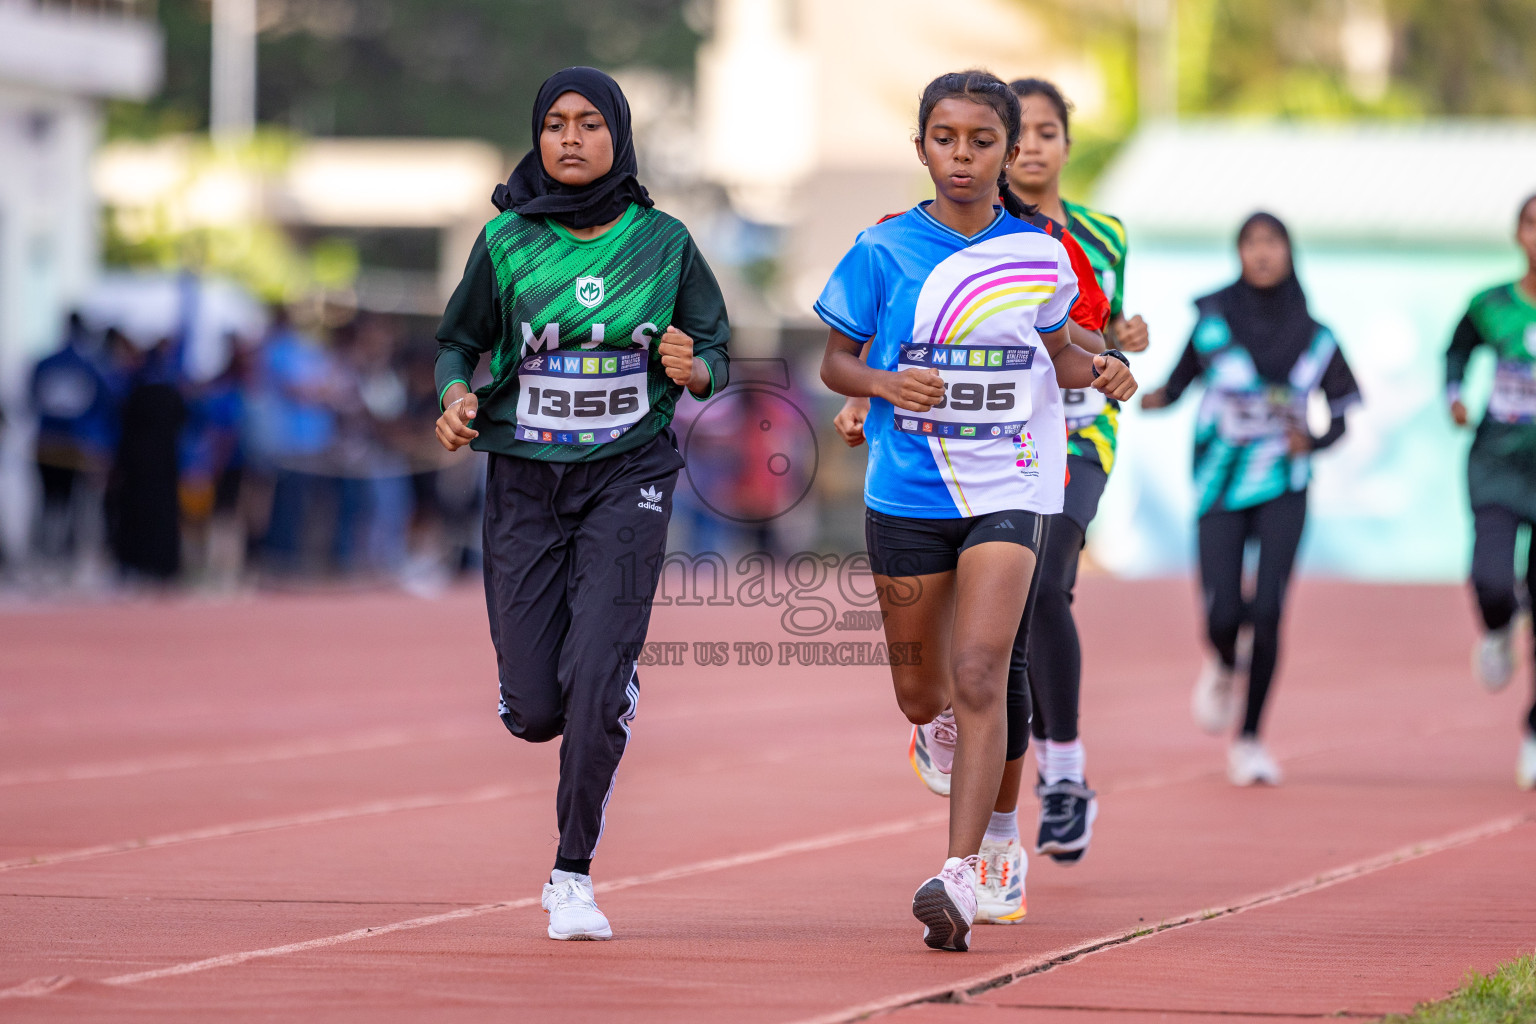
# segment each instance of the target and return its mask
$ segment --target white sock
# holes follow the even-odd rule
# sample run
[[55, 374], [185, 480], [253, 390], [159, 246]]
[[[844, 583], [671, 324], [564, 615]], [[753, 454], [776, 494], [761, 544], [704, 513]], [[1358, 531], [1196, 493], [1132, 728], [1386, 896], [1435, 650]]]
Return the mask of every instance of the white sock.
[[1011, 839], [1019, 839], [1019, 833], [1016, 809], [1005, 812], [992, 812], [984, 838], [989, 841], [1005, 842]]
[[1047, 739], [1037, 754], [1041, 775], [1046, 784], [1069, 780], [1079, 783], [1084, 782], [1085, 754], [1083, 745], [1080, 739], [1065, 743], [1059, 743]]
[[590, 885], [591, 883], [590, 875], [569, 872], [558, 869], [553, 869], [550, 874], [550, 882], [557, 885], [567, 880], [576, 879]]

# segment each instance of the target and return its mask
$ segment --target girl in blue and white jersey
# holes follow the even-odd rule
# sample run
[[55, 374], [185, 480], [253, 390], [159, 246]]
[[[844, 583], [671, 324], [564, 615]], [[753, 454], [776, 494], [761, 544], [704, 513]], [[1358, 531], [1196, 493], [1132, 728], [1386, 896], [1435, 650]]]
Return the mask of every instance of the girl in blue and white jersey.
[[[916, 148], [935, 185], [935, 198], [863, 232], [835, 270], [814, 309], [831, 329], [821, 371], [823, 382], [840, 395], [869, 397], [866, 539], [890, 648], [897, 701], [909, 720], [953, 741], [934, 746], [952, 752], [951, 810], [947, 860], [914, 896], [913, 908], [931, 948], [965, 951], [976, 912], [975, 861], [1001, 781], [1007, 736], [1006, 693], [1010, 657], [1028, 597], [1044, 516], [1062, 511], [1067, 435], [1060, 389], [1092, 387], [1122, 402], [1137, 388], [1123, 356], [1113, 351], [1095, 356], [1069, 343], [1064, 326], [1078, 290], [1067, 252], [1051, 235], [1018, 218], [1027, 210], [1007, 188], [1006, 167], [1018, 154], [1020, 103], [1005, 83], [984, 71], [942, 75], [927, 86], [920, 101]], [[866, 364], [859, 353], [872, 340]]]

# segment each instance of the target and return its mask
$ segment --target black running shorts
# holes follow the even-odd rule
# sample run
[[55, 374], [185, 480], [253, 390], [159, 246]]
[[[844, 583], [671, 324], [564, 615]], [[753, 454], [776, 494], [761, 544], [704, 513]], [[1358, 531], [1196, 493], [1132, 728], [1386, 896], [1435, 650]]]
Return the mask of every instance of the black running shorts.
[[923, 576], [955, 570], [961, 552], [975, 545], [988, 542], [1008, 542], [1023, 546], [1038, 554], [1042, 537], [1044, 517], [1031, 511], [1007, 510], [974, 517], [939, 519], [899, 517], [866, 508], [866, 543], [873, 573], [891, 577]]

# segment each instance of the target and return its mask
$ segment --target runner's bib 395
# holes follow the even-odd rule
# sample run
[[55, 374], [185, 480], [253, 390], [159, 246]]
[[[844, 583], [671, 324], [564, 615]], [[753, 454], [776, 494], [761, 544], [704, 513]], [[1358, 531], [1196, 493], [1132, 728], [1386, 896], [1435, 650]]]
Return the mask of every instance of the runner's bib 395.
[[517, 440], [567, 444], [602, 444], [617, 439], [638, 423], [650, 412], [647, 375], [648, 350], [640, 349], [630, 351], [550, 352], [524, 358], [518, 370]]
[[1247, 444], [1262, 440], [1285, 436], [1290, 425], [1305, 421], [1297, 413], [1295, 396], [1289, 388], [1267, 388], [1253, 391], [1230, 391], [1222, 393], [1218, 429], [1223, 440], [1233, 444]]
[[909, 433], [953, 439], [992, 439], [1019, 434], [1031, 414], [1031, 370], [1037, 349], [1031, 345], [1001, 347], [952, 345], [906, 345], [900, 347], [898, 371], [910, 368], [930, 368], [939, 371], [946, 391], [939, 403], [923, 414], [895, 409], [895, 423], [898, 430]]
[[1497, 363], [1492, 390], [1487, 408], [1487, 415], [1502, 423], [1527, 423], [1536, 422], [1536, 363], [1502, 360]]

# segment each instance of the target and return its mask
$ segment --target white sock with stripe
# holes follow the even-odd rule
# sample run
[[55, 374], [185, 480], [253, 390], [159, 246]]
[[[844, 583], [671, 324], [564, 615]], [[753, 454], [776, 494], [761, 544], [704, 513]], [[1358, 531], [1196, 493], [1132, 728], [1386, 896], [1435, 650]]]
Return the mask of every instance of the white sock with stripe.
[[992, 812], [984, 838], [988, 841], [1005, 842], [1011, 839], [1019, 839], [1019, 833], [1016, 809], [1006, 812]]
[[1046, 739], [1037, 754], [1041, 776], [1046, 784], [1070, 780], [1082, 784], [1085, 778], [1085, 751], [1080, 738], [1065, 744]]

